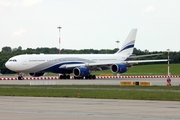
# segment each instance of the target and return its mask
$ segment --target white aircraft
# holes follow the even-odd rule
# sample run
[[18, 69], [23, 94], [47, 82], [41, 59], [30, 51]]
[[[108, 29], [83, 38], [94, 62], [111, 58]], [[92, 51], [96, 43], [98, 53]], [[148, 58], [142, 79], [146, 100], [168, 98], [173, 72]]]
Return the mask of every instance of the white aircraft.
[[[70, 73], [73, 73], [75, 79], [95, 79], [96, 77], [95, 75], [91, 75], [91, 71], [96, 70], [105, 70], [109, 69], [114, 73], [123, 73], [127, 71], [129, 67], [133, 65], [134, 64], [146, 62], [158, 62], [167, 61], [167, 59], [155, 60], [138, 60], [134, 61], [132, 60], [128, 60], [128, 58], [131, 58], [144, 57], [148, 55], [135, 56], [132, 56], [133, 51], [134, 47], [137, 30], [138, 29], [132, 29], [125, 41], [121, 49], [114, 54], [28, 54], [18, 55], [11, 58], [5, 63], [5, 66], [9, 69], [18, 73], [25, 73], [29, 73], [30, 76], [37, 77], [43, 76], [45, 72], [61, 73], [60, 78], [61, 79], [70, 79]], [[23, 79], [23, 75], [19, 74], [18, 78], [19, 80]]]

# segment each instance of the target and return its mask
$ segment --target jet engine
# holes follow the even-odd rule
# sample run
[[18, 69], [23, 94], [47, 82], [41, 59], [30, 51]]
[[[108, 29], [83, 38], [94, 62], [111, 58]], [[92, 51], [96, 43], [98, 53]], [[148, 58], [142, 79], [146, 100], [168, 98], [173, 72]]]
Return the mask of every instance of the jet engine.
[[39, 77], [44, 75], [44, 72], [37, 72], [35, 73], [29, 73], [29, 75], [35, 77]]
[[73, 72], [74, 76], [78, 77], [82, 77], [87, 76], [91, 73], [90, 72], [89, 68], [85, 67], [77, 67], [73, 69]]
[[113, 64], [113, 66], [112, 64], [110, 68], [113, 73], [123, 73], [127, 71], [128, 67], [124, 64]]

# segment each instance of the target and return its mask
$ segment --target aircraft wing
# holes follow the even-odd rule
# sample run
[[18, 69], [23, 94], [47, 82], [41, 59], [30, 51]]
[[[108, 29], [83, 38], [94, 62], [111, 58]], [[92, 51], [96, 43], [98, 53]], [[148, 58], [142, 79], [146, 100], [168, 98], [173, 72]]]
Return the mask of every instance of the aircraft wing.
[[85, 66], [85, 64], [64, 64], [59, 67], [60, 68], [72, 68], [80, 66]]
[[136, 60], [132, 61], [134, 60], [126, 61], [124, 61], [128, 64], [136, 64], [141, 63], [154, 62], [164, 62], [169, 60], [167, 59], [160, 59], [158, 60]]
[[112, 62], [108, 62], [94, 63], [88, 63], [74, 64], [65, 64], [59, 67], [60, 68], [65, 68], [65, 69], [77, 67], [98, 67], [107, 66], [111, 66], [113, 64], [124, 64], [131, 65], [140, 63], [155, 62], [164, 62], [169, 60], [167, 59], [162, 59], [158, 60], [137, 60], [131, 61], [133, 60], [127, 61], [121, 61], [119, 62], [115, 61], [117, 62], [110, 61]]
[[100, 63], [88, 63], [74, 64], [65, 64], [60, 66], [59, 68], [66, 68], [69, 69], [67, 68], [81, 67], [88, 67], [101, 66], [111, 66], [109, 65], [113, 64], [113, 62], [104, 62]]
[[133, 55], [127, 58], [136, 58], [147, 57], [152, 56], [163, 55], [165, 53], [156, 53], [158, 54], [153, 54], [141, 55]]

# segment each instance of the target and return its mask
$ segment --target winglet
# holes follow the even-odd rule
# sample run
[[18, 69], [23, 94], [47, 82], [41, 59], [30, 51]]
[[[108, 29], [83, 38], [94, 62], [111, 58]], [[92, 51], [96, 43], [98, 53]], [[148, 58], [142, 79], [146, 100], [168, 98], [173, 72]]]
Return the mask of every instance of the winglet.
[[125, 41], [121, 49], [114, 54], [116, 54], [131, 55], [133, 52], [135, 41], [137, 30], [138, 29], [132, 29]]

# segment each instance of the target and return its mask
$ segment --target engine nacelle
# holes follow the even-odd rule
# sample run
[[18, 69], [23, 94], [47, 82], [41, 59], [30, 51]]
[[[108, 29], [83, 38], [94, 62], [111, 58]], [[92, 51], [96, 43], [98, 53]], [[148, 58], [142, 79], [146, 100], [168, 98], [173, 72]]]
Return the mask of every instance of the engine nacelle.
[[127, 71], [128, 67], [124, 64], [113, 64], [113, 66], [112, 64], [110, 68], [113, 73], [123, 73]]
[[81, 77], [86, 76], [90, 74], [90, 72], [89, 68], [85, 67], [77, 67], [73, 69], [73, 72], [74, 76], [79, 77]]
[[44, 72], [38, 72], [36, 73], [29, 73], [29, 75], [35, 77], [39, 77], [44, 75]]

